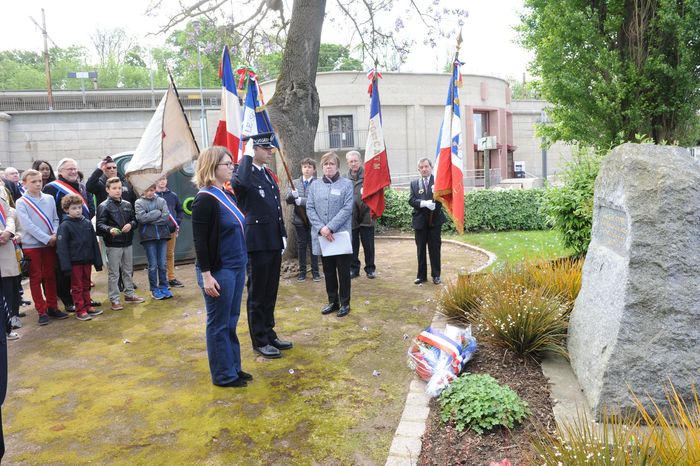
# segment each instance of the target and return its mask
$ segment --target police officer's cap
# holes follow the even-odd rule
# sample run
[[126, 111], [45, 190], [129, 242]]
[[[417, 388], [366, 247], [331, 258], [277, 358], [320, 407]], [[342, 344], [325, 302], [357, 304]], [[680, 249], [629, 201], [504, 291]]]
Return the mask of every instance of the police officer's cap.
[[260, 133], [256, 135], [251, 135], [243, 138], [244, 141], [252, 140], [254, 146], [257, 146], [266, 148], [270, 148], [275, 147], [273, 141], [275, 136], [273, 132], [267, 132], [265, 133]]

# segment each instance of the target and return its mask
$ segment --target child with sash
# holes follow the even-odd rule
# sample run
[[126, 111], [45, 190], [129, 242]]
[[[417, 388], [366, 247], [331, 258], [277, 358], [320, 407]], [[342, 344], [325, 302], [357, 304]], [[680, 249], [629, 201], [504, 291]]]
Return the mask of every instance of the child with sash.
[[56, 261], [56, 245], [59, 220], [53, 198], [41, 192], [42, 186], [42, 175], [38, 170], [28, 169], [23, 174], [22, 179], [26, 192], [16, 203], [16, 207], [23, 235], [23, 250], [25, 255], [29, 260], [29, 276], [32, 298], [39, 316], [38, 325], [45, 325], [49, 323], [49, 317], [57, 319], [65, 319], [69, 315], [58, 310], [55, 273]]
[[70, 194], [63, 197], [61, 202], [62, 208], [66, 215], [57, 232], [57, 252], [61, 272], [71, 277], [71, 295], [75, 306], [76, 318], [82, 321], [90, 320], [93, 316], [100, 315], [104, 311], [92, 307], [90, 294], [91, 272], [93, 264], [98, 272], [102, 269], [102, 260], [94, 229], [91, 222], [83, 214], [83, 199], [78, 195]]

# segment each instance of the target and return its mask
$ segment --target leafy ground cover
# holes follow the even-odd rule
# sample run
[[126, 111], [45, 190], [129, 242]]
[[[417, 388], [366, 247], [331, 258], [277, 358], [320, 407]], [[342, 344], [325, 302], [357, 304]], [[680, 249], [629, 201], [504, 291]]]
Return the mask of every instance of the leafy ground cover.
[[[438, 287], [431, 284], [413, 285], [416, 266], [413, 240], [377, 240], [378, 279], [372, 281], [363, 276], [352, 281], [352, 311], [348, 317], [320, 316], [319, 309], [326, 301], [323, 283], [298, 283], [291, 274], [282, 279], [276, 317], [279, 334], [294, 341], [295, 347], [280, 359], [269, 361], [253, 356], [244, 314], [238, 327], [244, 368], [256, 379], [245, 389], [218, 388], [210, 383], [204, 335], [205, 317], [202, 298], [194, 284], [193, 266], [179, 266], [178, 276], [188, 287], [174, 290], [175, 299], [128, 306], [121, 312], [108, 311], [88, 323], [69, 319], [42, 327], [36, 326], [36, 315], [30, 307], [19, 341], [9, 342], [9, 388], [3, 411], [8, 464], [320, 464], [384, 464], [413, 374], [406, 367], [406, 352], [412, 336], [430, 323], [435, 311], [434, 295]], [[454, 277], [483, 263], [484, 257], [455, 245], [443, 244], [443, 278]], [[105, 272], [96, 274], [95, 298], [105, 300]], [[144, 270], [135, 274], [143, 296], [146, 282]]]

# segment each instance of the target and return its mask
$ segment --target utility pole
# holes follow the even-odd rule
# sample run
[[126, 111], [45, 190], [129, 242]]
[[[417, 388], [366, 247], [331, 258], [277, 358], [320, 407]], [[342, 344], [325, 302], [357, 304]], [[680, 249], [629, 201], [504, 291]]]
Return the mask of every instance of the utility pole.
[[[44, 42], [44, 52], [45, 70], [47, 85], [48, 104], [49, 110], [53, 110], [53, 101], [51, 81], [51, 75], [49, 58], [48, 45], [48, 41], [49, 39], [46, 27], [45, 12], [43, 8], [41, 9], [42, 15], [42, 25], [39, 25], [31, 16], [30, 18], [38, 28], [42, 31]], [[54, 46], [56, 45], [54, 42]]]

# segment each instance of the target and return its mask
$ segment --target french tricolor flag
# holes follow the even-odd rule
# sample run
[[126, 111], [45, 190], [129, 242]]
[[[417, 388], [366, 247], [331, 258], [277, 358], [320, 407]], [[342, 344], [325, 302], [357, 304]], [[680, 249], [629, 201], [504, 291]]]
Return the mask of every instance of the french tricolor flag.
[[434, 172], [435, 176], [433, 195], [434, 200], [441, 202], [448, 214], [452, 219], [458, 231], [463, 234], [465, 213], [464, 208], [463, 162], [461, 123], [458, 87], [461, 87], [462, 80], [459, 68], [462, 63], [455, 59], [453, 64], [451, 79], [444, 111], [443, 119], [439, 133]]
[[366, 144], [364, 170], [364, 178], [362, 194], [362, 199], [370, 209], [372, 218], [377, 218], [382, 215], [385, 207], [384, 189], [390, 185], [391, 179], [388, 164], [387, 153], [383, 134], [381, 110], [378, 88], [378, 79], [382, 76], [374, 69], [367, 74], [371, 82], [369, 92], [371, 96], [369, 126]]
[[220, 67], [219, 74], [222, 84], [221, 113], [214, 140], [212, 144], [227, 147], [233, 156], [233, 162], [238, 164], [238, 157], [241, 140], [241, 109], [230, 59], [228, 47], [224, 46]]

